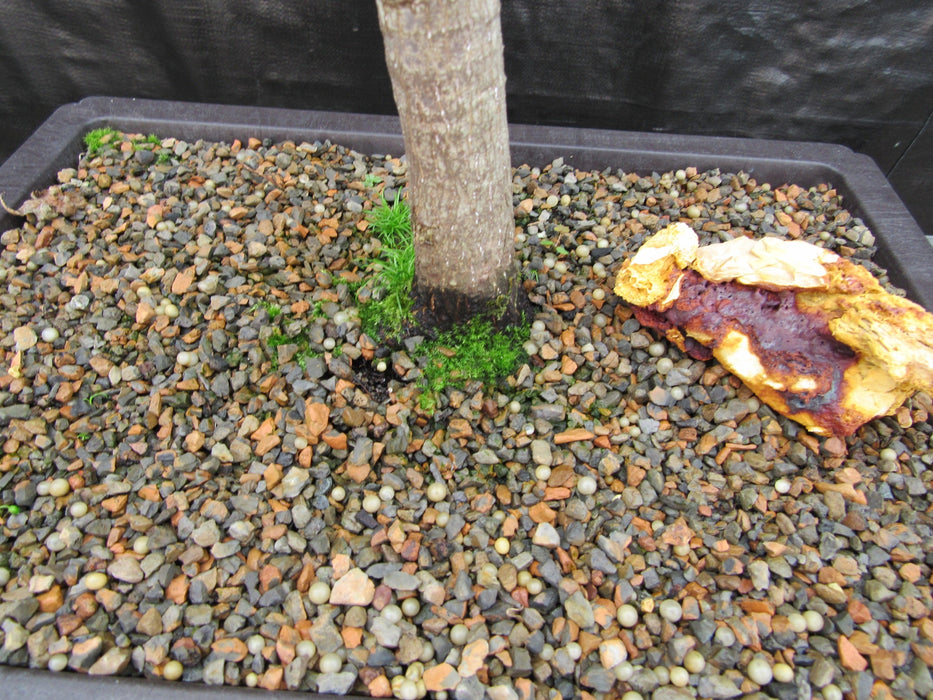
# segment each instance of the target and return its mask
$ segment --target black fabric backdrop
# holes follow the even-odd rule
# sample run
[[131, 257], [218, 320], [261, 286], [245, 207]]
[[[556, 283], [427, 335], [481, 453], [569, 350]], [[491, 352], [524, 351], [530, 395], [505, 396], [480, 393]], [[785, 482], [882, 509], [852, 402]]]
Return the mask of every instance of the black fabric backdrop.
[[[933, 234], [933, 124], [933, 3], [917, 1], [763, 0], [501, 0], [510, 121], [633, 130], [822, 141], [843, 144], [874, 158], [928, 234]], [[374, 113], [395, 112], [373, 0], [68, 0], [3, 0], [0, 4], [0, 160], [4, 159], [58, 106], [93, 94]]]

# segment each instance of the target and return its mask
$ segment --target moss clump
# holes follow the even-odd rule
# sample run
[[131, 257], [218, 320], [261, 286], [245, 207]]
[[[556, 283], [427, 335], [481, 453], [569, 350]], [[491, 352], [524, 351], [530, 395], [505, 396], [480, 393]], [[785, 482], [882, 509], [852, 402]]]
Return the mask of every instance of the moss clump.
[[413, 318], [411, 292], [415, 269], [415, 258], [409, 205], [397, 194], [394, 203], [389, 205], [385, 198], [367, 217], [374, 233], [378, 236], [381, 245], [376, 262], [371, 266], [378, 271], [373, 283], [371, 299], [360, 307], [360, 317], [363, 329], [368, 335], [398, 337]]
[[87, 150], [88, 157], [94, 157], [103, 150], [104, 146], [111, 143], [123, 135], [119, 131], [109, 127], [105, 127], [92, 130], [85, 135], [83, 140]]
[[489, 320], [477, 318], [440, 334], [436, 339], [427, 341], [420, 346], [419, 351], [427, 360], [423, 370], [421, 384], [423, 391], [421, 402], [423, 408], [433, 408], [436, 393], [450, 387], [462, 388], [469, 381], [492, 381], [509, 374], [528, 358], [522, 346], [528, 335], [527, 323], [496, 331]]

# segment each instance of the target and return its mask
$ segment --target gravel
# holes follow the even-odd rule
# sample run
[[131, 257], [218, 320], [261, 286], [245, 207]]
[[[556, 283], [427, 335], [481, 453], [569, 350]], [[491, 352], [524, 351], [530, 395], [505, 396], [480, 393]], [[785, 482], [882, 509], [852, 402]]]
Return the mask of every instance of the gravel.
[[418, 339], [390, 348], [360, 332], [353, 286], [366, 279], [373, 247], [364, 216], [384, 193], [406, 186], [405, 159], [363, 155], [330, 143], [190, 143], [170, 138], [154, 144], [109, 148], [61, 173], [33, 215], [0, 236], [0, 338], [5, 372], [0, 378], [0, 491], [5, 508], [0, 520], [0, 663], [65, 671], [374, 696], [492, 697], [654, 697], [796, 697], [799, 688], [820, 697], [927, 697], [933, 664], [930, 395], [920, 392], [893, 416], [874, 421], [846, 440], [818, 439], [769, 410], [715, 362], [696, 362], [641, 327], [610, 289], [617, 267], [652, 233], [673, 220], [687, 219], [705, 242], [768, 234], [809, 240], [860, 261], [886, 283], [886, 274], [872, 262], [875, 239], [830, 185], [759, 184], [749, 174], [685, 169], [670, 173], [579, 172], [560, 161], [515, 169], [516, 247], [524, 289], [537, 312], [523, 365], [497, 383], [443, 389], [430, 413], [420, 405]]

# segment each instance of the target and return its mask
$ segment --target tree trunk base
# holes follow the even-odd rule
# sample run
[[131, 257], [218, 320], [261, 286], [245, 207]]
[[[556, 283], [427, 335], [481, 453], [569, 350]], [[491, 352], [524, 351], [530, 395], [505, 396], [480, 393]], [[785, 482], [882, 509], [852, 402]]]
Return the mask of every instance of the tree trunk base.
[[417, 327], [430, 333], [447, 330], [475, 318], [487, 321], [497, 330], [530, 322], [534, 314], [534, 308], [523, 289], [518, 275], [513, 274], [504, 286], [506, 291], [494, 297], [481, 293], [465, 293], [451, 288], [431, 288], [415, 283], [412, 294], [414, 301], [413, 309]]

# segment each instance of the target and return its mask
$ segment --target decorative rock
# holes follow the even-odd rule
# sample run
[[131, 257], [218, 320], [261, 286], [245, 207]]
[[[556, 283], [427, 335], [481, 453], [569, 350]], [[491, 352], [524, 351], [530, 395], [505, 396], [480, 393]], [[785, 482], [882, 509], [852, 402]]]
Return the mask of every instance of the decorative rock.
[[122, 556], [115, 559], [108, 567], [108, 574], [115, 579], [129, 583], [138, 583], [142, 581], [145, 575], [137, 559], [130, 556]]
[[461, 680], [460, 676], [455, 668], [448, 663], [442, 663], [426, 669], [422, 677], [426, 689], [431, 692], [436, 692], [453, 690]]
[[554, 527], [548, 523], [544, 522], [538, 524], [535, 530], [532, 540], [534, 544], [545, 547], [552, 548], [560, 546], [560, 537]]
[[333, 605], [367, 606], [372, 602], [375, 592], [375, 585], [361, 569], [355, 568], [349, 571], [334, 584], [329, 601]]
[[564, 602], [564, 608], [568, 618], [578, 625], [582, 629], [589, 629], [595, 625], [595, 620], [593, 610], [591, 605], [584, 595], [579, 591], [577, 591]]

